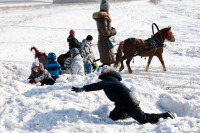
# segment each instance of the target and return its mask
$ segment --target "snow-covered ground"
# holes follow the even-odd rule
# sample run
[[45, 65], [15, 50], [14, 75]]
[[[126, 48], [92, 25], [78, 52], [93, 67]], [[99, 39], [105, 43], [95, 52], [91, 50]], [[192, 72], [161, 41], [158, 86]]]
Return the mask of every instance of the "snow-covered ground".
[[[47, 53], [54, 52], [59, 55], [67, 51], [68, 47], [66, 40], [70, 29], [75, 29], [79, 42], [89, 34], [93, 35], [94, 39], [93, 44], [97, 43], [98, 35], [96, 27], [96, 23], [92, 18], [92, 13], [99, 10], [99, 3], [81, 4], [69, 4], [29, 3], [12, 3], [8, 4], [0, 3], [0, 87], [0, 132], [25, 133], [29, 132], [74, 133], [131, 133], [146, 132], [167, 133], [200, 132], [200, 46], [200, 0], [164, 0], [156, 6], [146, 0], [142, 1], [123, 2], [111, 3], [110, 13], [112, 18], [112, 26], [117, 29], [116, 39], [121, 40], [131, 37], [146, 39], [152, 35], [151, 26], [153, 22], [157, 23], [160, 29], [171, 25], [176, 41], [172, 43], [166, 42], [166, 47], [163, 56], [168, 71], [163, 72], [159, 60], [155, 57], [152, 62], [150, 68], [150, 72], [144, 71], [147, 62], [144, 58], [136, 57], [131, 65], [133, 73], [129, 75], [127, 68], [120, 73], [123, 78], [122, 82], [131, 89], [140, 102], [140, 106], [145, 112], [152, 113], [164, 112], [170, 110], [176, 114], [176, 119], [161, 120], [156, 124], [146, 124], [142, 125], [131, 119], [115, 122], [108, 118], [107, 116], [114, 107], [113, 103], [108, 100], [103, 91], [91, 92], [75, 93], [71, 91], [71, 86], [81, 86], [98, 81], [98, 71], [87, 76], [69, 75], [62, 75], [53, 86], [48, 86], [32, 85], [27, 82], [31, 65], [34, 60], [34, 56], [30, 51], [30, 47], [34, 46]], [[96, 45], [94, 45], [95, 57], [99, 57]]]

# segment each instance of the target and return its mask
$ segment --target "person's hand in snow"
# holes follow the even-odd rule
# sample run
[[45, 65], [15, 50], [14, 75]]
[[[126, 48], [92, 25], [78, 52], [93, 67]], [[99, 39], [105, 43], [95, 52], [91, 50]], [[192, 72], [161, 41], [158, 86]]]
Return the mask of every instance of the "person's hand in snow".
[[82, 87], [73, 87], [73, 85], [71, 91], [79, 92], [83, 92], [84, 90], [84, 88]]

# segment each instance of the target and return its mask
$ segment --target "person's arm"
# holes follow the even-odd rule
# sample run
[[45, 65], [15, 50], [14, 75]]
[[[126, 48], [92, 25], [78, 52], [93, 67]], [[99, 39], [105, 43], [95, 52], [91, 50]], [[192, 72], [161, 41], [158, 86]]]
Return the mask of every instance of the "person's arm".
[[100, 81], [100, 82], [95, 83], [83, 86], [84, 87], [72, 87], [72, 91], [79, 92], [83, 92], [84, 91], [88, 92], [91, 91], [95, 91], [103, 89], [103, 88], [102, 84], [103, 86], [102, 82], [104, 81]]
[[59, 71], [60, 76], [62, 72], [62, 70], [60, 64], [57, 62], [58, 67]]
[[73, 60], [72, 58], [71, 70], [71, 74], [78, 74], [78, 73], [80, 66], [80, 65], [77, 60]]
[[33, 79], [33, 77], [32, 72], [28, 78], [29, 79]]
[[110, 30], [109, 31], [108, 24], [108, 20], [104, 19], [101, 19], [99, 23], [100, 23], [100, 27], [101, 33], [104, 35], [102, 36], [107, 36], [108, 37], [116, 35], [116, 30], [117, 29], [113, 28]]

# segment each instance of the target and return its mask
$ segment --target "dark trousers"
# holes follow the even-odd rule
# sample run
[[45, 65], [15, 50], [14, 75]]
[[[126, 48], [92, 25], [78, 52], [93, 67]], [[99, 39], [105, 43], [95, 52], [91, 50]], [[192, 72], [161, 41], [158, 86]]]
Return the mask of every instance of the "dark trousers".
[[52, 77], [56, 82], [57, 77], [58, 79], [59, 77], [57, 74], [56, 76], [52, 76]]
[[42, 81], [41, 80], [41, 85], [45, 85], [43, 84], [49, 85], [53, 85], [55, 82], [55, 80], [50, 78]]
[[129, 116], [136, 120], [137, 121], [142, 124], [149, 123], [147, 122], [151, 123], [155, 123], [158, 122], [160, 118], [162, 118], [166, 119], [168, 117], [167, 113], [153, 114], [144, 113], [139, 106], [132, 107], [130, 106], [116, 106], [110, 113], [109, 117], [113, 120], [115, 121], [118, 120], [123, 119], [128, 117], [126, 116]]

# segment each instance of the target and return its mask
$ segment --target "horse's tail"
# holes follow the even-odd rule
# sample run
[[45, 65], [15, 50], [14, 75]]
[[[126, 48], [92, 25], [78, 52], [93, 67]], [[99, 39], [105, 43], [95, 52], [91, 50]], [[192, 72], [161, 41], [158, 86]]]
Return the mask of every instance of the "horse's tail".
[[121, 43], [120, 43], [116, 56], [116, 63], [114, 65], [115, 68], [117, 68], [119, 64], [121, 59], [122, 59], [122, 55], [124, 43], [124, 41]]
[[47, 57], [46, 53], [43, 53], [39, 51], [36, 47], [31, 47], [30, 51], [31, 49], [31, 51], [34, 50], [35, 52], [35, 58], [37, 58], [41, 56], [44, 56], [46, 59]]

